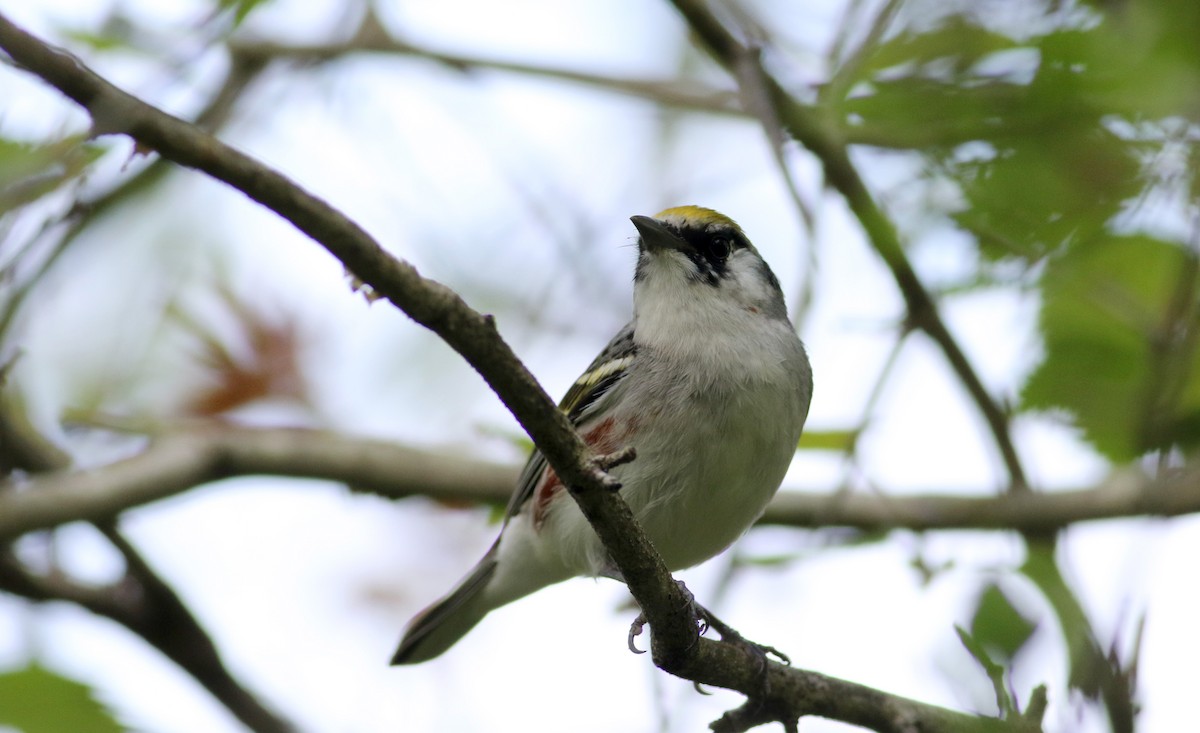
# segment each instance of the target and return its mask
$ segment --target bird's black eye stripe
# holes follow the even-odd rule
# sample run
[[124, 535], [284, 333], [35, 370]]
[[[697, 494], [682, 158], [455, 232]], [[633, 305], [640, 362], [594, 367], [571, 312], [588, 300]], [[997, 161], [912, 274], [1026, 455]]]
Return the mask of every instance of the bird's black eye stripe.
[[686, 240], [696, 252], [713, 263], [722, 262], [735, 250], [746, 246], [744, 238], [737, 233], [724, 228], [715, 230], [705, 229], [694, 229], [684, 228], [679, 235]]

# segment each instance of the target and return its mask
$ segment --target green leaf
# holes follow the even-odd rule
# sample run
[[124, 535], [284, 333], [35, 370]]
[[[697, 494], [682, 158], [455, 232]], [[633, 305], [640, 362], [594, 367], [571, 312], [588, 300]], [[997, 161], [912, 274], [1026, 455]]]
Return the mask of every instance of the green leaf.
[[68, 29], [60, 31], [64, 37], [76, 45], [85, 46], [97, 51], [106, 51], [134, 49], [127, 37], [119, 37], [115, 34], [95, 33], [79, 30]]
[[926, 30], [906, 29], [888, 40], [875, 46], [863, 67], [864, 76], [873, 76], [878, 72], [901, 66], [922, 65], [941, 60], [951, 60], [959, 69], [971, 66], [988, 56], [1014, 47], [1018, 44], [1010, 37], [982, 27], [964, 15], [947, 15], [941, 24]]
[[96, 700], [90, 687], [34, 664], [22, 669], [0, 674], [0, 725], [13, 727], [24, 733], [121, 733], [124, 729], [107, 709]]
[[1003, 665], [999, 664], [992, 659], [982, 643], [960, 626], [955, 626], [955, 631], [964, 647], [979, 664], [991, 681], [996, 698], [998, 708], [1001, 712], [1001, 717], [1007, 719], [1012, 717], [1016, 710], [1016, 705], [1008, 691], [1008, 687], [1005, 683], [1006, 670]]
[[1038, 323], [1045, 343], [1046, 357], [1029, 378], [1021, 393], [1023, 409], [1062, 411], [1070, 417], [1096, 449], [1114, 461], [1128, 461], [1149, 450], [1177, 445], [1194, 446], [1200, 437], [1200, 361], [1197, 357], [1198, 313], [1196, 264], [1182, 248], [1146, 236], [1111, 237], [1067, 251], [1050, 262], [1042, 279], [1044, 299]]
[[992, 82], [974, 85], [913, 77], [900, 78], [872, 83], [870, 93], [850, 98], [840, 105], [847, 118], [850, 134], [856, 139], [890, 148], [947, 149], [965, 142], [992, 138], [1005, 129], [1014, 112], [1022, 108], [1021, 100], [1026, 91], [1021, 86], [1005, 82]]
[[1080, 603], [1062, 575], [1055, 560], [1052, 542], [1031, 541], [1027, 542], [1027, 558], [1020, 571], [1035, 584], [1049, 603], [1059, 622], [1069, 655], [1069, 684], [1093, 698], [1100, 693], [1106, 673], [1104, 667], [1107, 663], [1104, 655], [1091, 632], [1091, 626]]
[[33, 145], [0, 138], [0, 214], [33, 201], [82, 175], [88, 166], [98, 158], [105, 150], [99, 146], [85, 143], [83, 136], [75, 136], [44, 145]]
[[227, 11], [232, 9], [234, 13], [234, 27], [239, 27], [248, 15], [260, 6], [264, 4], [270, 0], [219, 0], [219, 6], [222, 11]]
[[952, 217], [960, 226], [976, 235], [982, 255], [991, 260], [1014, 258], [1036, 261], [1072, 245], [1102, 237], [1112, 219], [1121, 212], [1123, 204], [1143, 191], [1135, 148], [1101, 127], [1095, 118], [1075, 117], [1071, 120], [1047, 119], [1040, 130], [1017, 138], [993, 139], [997, 146], [992, 156], [947, 163], [945, 169], [959, 185], [967, 205]]
[[976, 640], [992, 655], [1004, 660], [1009, 664], [1028, 641], [1036, 627], [1035, 623], [1021, 614], [1001, 588], [994, 583], [990, 583], [981, 590], [977, 599], [976, 608], [971, 620], [971, 636]]
[[828, 450], [842, 452], [846, 452], [852, 449], [859, 435], [859, 430], [829, 430], [827, 431], [805, 431], [800, 438], [798, 445], [798, 450]]

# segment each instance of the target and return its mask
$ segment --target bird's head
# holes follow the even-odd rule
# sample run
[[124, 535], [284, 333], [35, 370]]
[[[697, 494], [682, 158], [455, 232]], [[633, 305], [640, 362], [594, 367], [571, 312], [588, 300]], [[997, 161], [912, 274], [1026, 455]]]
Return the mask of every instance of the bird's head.
[[731, 218], [710, 209], [690, 205], [666, 209], [653, 217], [635, 216], [630, 218], [639, 233], [639, 255], [635, 276], [635, 306], [640, 316], [687, 308], [702, 320], [722, 317], [743, 318], [744, 314], [787, 320], [786, 309], [778, 280], [738, 225]]

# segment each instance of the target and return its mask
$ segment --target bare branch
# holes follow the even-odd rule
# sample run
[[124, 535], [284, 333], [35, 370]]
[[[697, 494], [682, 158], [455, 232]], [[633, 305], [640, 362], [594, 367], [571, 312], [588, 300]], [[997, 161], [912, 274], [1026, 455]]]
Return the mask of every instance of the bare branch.
[[73, 521], [106, 520], [130, 508], [171, 496], [196, 486], [233, 476], [267, 474], [331, 479], [389, 496], [428, 495], [442, 500], [503, 503], [511, 492], [516, 473], [509, 468], [403, 448], [383, 441], [352, 439], [328, 432], [305, 430], [238, 428], [214, 422], [210, 427], [169, 433], [156, 437], [146, 450], [133, 457], [101, 468], [36, 475], [9, 491], [0, 491], [0, 539]]
[[1200, 511], [1200, 475], [1188, 474], [1154, 482], [1140, 472], [1116, 473], [1096, 487], [1050, 492], [1026, 492], [993, 496], [914, 495], [894, 496], [860, 493], [843, 493], [826, 496], [781, 491], [760, 522], [801, 527], [845, 526], [868, 530], [903, 528], [920, 531], [964, 529], [1013, 530], [1028, 534], [1049, 533], [1078, 522], [1140, 516], [1180, 516]]
[[[0, 539], [76, 521], [101, 521], [133, 508], [224, 478], [248, 475], [275, 475], [336, 481], [363, 491], [394, 499], [422, 496], [439, 501], [503, 505], [509, 498], [519, 470], [515, 467], [321, 430], [252, 428], [213, 423], [206, 426], [171, 431], [158, 436], [138, 455], [100, 468], [35, 475], [4, 491], [0, 483]], [[864, 493], [816, 494], [784, 490], [772, 502], [759, 523], [803, 528], [840, 526], [869, 530], [901, 528], [920, 531], [931, 530], [982, 529], [1047, 532], [1079, 522], [1137, 516], [1177, 516], [1200, 512], [1200, 476], [1185, 472], [1155, 480], [1137, 471], [1116, 474], [1095, 487], [1044, 493], [993, 496], [917, 495], [892, 496]]]
[[667, 106], [724, 115], [743, 115], [732, 90], [714, 88], [699, 82], [688, 84], [673, 80], [649, 80], [615, 77], [571, 70], [442, 51], [395, 38], [380, 22], [369, 7], [354, 36], [343, 42], [305, 44], [280, 44], [257, 40], [232, 40], [228, 45], [235, 58], [258, 64], [274, 61], [323, 62], [354, 54], [375, 53], [424, 59], [464, 73], [482, 70], [512, 73], [591, 87], [644, 99]]

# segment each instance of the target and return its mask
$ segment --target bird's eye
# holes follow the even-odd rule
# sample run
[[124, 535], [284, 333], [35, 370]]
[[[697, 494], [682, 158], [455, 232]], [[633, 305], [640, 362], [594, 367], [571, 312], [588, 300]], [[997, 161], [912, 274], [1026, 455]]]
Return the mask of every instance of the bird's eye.
[[713, 259], [719, 261], [723, 261], [729, 256], [732, 247], [732, 243], [730, 239], [725, 237], [715, 237], [711, 243], [711, 254]]

